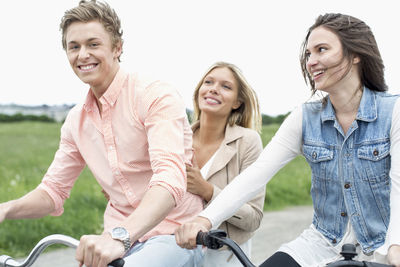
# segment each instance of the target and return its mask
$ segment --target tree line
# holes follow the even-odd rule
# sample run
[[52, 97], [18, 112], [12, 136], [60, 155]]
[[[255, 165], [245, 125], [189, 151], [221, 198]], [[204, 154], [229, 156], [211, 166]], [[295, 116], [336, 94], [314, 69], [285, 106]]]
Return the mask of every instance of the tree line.
[[[52, 122], [56, 122], [54, 119], [46, 115], [33, 115], [29, 114], [15, 113], [17, 114], [10, 115], [4, 114], [0, 114], [0, 122], [10, 122], [31, 121]], [[288, 113], [284, 114], [275, 116], [271, 116], [263, 114], [262, 115], [262, 124], [264, 125], [275, 124], [281, 124], [285, 118], [290, 114]], [[186, 111], [190, 122], [193, 122], [191, 121], [192, 115], [192, 111], [188, 109]]]
[[[288, 113], [280, 115], [275, 116], [271, 116], [263, 114], [262, 115], [262, 125], [277, 124], [281, 124], [284, 120], [290, 113], [289, 111]], [[186, 109], [186, 113], [188, 117], [190, 123], [192, 123], [193, 113], [193, 111], [189, 109]]]
[[12, 122], [31, 121], [50, 122], [56, 122], [55, 119], [52, 118], [46, 115], [33, 115], [29, 114], [15, 113], [17, 114], [10, 115], [4, 114], [0, 114], [0, 122]]

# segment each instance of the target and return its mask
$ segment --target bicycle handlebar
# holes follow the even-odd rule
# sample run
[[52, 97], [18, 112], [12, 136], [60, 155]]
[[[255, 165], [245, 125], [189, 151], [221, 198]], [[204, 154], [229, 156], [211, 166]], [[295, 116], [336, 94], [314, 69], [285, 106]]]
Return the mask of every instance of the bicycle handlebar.
[[[32, 265], [37, 259], [42, 252], [49, 246], [55, 244], [62, 244], [73, 248], [77, 248], [79, 244], [79, 241], [71, 237], [59, 234], [55, 234], [46, 237], [39, 241], [37, 245], [33, 249], [27, 258], [21, 263], [15, 260], [9, 256], [5, 255], [0, 256], [0, 267], [27, 267]], [[116, 259], [109, 264], [110, 266], [119, 267], [123, 267], [125, 263], [123, 259]]]
[[[212, 230], [208, 232], [198, 232], [196, 239], [196, 244], [205, 246], [211, 249], [219, 249], [225, 245], [229, 247], [233, 252], [242, 264], [246, 267], [255, 267], [244, 253], [240, 247], [232, 240], [228, 238], [226, 232], [222, 230]], [[344, 260], [339, 261], [328, 264], [327, 267], [391, 267], [395, 266], [383, 264], [368, 262], [363, 261], [363, 262], [352, 260], [357, 255], [356, 250], [354, 245], [350, 244], [343, 244], [341, 255], [344, 257]]]
[[344, 260], [339, 261], [328, 264], [327, 267], [339, 267], [348, 266], [359, 267], [357, 266], [364, 267], [395, 267], [391, 265], [361, 261], [363, 262], [353, 260], [353, 258], [357, 255], [356, 251], [356, 247], [352, 244], [344, 244], [342, 247], [341, 253], [340, 253], [344, 258]]
[[211, 249], [218, 249], [225, 245], [227, 245], [233, 252], [242, 264], [246, 267], [256, 267], [248, 258], [237, 244], [232, 240], [226, 237], [228, 235], [222, 230], [212, 230], [208, 232], [199, 232], [196, 237], [196, 244], [205, 246]]

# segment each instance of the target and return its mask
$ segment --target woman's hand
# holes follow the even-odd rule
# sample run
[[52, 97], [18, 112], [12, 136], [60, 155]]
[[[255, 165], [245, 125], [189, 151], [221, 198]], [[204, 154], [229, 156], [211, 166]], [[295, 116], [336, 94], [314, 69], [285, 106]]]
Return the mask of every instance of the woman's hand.
[[400, 245], [391, 245], [388, 251], [388, 255], [387, 255], [389, 263], [390, 264], [394, 265], [396, 267], [400, 267]]
[[198, 216], [192, 221], [184, 224], [175, 230], [175, 236], [176, 242], [180, 247], [188, 249], [193, 249], [197, 247], [196, 243], [196, 239], [198, 232], [203, 231], [201, 232], [206, 232], [210, 230], [211, 228], [211, 223], [207, 218]]
[[197, 165], [195, 159], [194, 161], [194, 165], [192, 166], [186, 164], [187, 180], [187, 191], [193, 194], [195, 194], [201, 196], [207, 203], [211, 200], [213, 193], [213, 189], [214, 191], [213, 185], [207, 182], [202, 176], [199, 168]]

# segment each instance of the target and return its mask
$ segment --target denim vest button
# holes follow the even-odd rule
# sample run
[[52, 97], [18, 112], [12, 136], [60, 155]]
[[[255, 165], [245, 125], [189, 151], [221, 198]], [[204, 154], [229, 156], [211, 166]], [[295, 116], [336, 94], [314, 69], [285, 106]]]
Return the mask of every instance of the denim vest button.
[[335, 240], [334, 238], [332, 241], [333, 244], [336, 244], [337, 242], [336, 238]]
[[350, 188], [350, 184], [348, 183], [347, 182], [344, 186], [345, 190], [346, 189]]
[[341, 216], [344, 217], [348, 214], [345, 212], [341, 212]]
[[379, 155], [379, 151], [378, 150], [374, 150], [373, 153], [374, 156], [378, 156]]
[[317, 157], [317, 153], [314, 151], [312, 154], [312, 158], [315, 159]]

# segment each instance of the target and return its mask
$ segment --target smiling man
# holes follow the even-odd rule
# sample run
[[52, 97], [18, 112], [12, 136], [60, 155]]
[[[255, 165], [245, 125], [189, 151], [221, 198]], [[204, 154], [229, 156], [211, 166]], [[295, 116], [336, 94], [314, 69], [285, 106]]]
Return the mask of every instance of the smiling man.
[[192, 134], [186, 116], [184, 104], [176, 90], [159, 81], [144, 79], [136, 74], [128, 74], [121, 69], [119, 64], [123, 43], [120, 21], [114, 10], [106, 3], [93, 1], [81, 1], [78, 6], [65, 12], [60, 26], [62, 33], [62, 43], [73, 71], [86, 84], [90, 86], [86, 99], [83, 104], [75, 106], [68, 115], [61, 131], [61, 141], [53, 162], [38, 187], [20, 199], [0, 204], [0, 222], [6, 219], [37, 218], [51, 214], [57, 216], [62, 214], [64, 201], [69, 197], [71, 189], [83, 168], [87, 165], [103, 189], [109, 200], [104, 216], [104, 232], [100, 235], [87, 235], [82, 237], [75, 257], [81, 265], [103, 267], [116, 258], [125, 257], [126, 266], [196, 266], [202, 259], [201, 247], [194, 251], [183, 249], [176, 245], [173, 233], [178, 226], [194, 217], [202, 210], [202, 200], [197, 196], [186, 192], [186, 180], [185, 163], [189, 165], [192, 157]]

